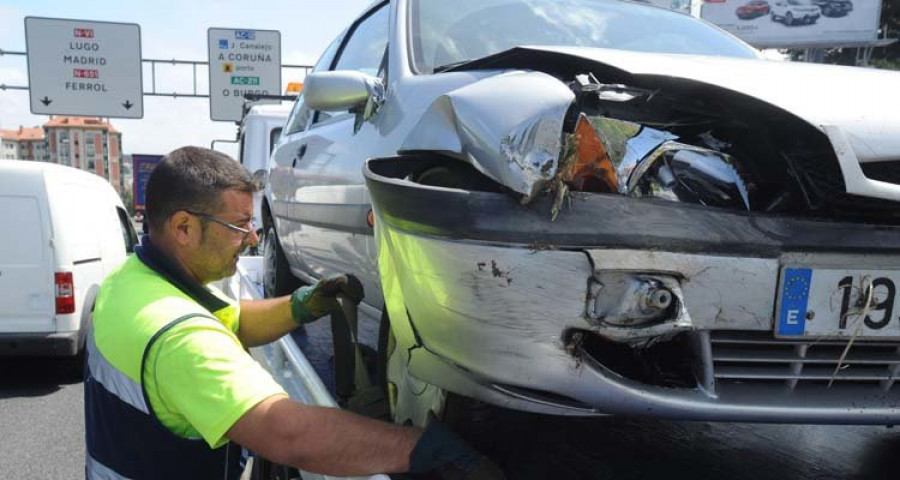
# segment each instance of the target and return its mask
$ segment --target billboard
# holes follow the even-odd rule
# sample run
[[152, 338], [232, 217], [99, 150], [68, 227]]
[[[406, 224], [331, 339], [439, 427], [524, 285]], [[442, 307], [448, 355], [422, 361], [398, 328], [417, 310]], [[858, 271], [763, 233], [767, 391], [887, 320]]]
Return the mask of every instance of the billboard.
[[681, 13], [690, 14], [691, 10], [691, 0], [637, 0], [643, 3], [648, 3], [655, 6], [667, 9]]
[[881, 4], [881, 0], [704, 0], [700, 7], [700, 17], [716, 25], [758, 48], [791, 48], [857, 46], [874, 42], [877, 37]]
[[133, 174], [133, 188], [134, 212], [145, 211], [145, 199], [146, 185], [152, 172], [155, 167], [162, 159], [162, 155], [132, 154]]

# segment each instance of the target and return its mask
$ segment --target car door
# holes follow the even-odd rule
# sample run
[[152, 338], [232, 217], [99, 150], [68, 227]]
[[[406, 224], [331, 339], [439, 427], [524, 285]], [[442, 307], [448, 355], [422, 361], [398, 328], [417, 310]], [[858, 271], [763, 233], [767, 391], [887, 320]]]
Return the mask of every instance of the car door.
[[[304, 262], [302, 256], [295, 247], [293, 239], [303, 229], [298, 217], [293, 214], [292, 201], [297, 187], [295, 183], [295, 167], [306, 142], [307, 129], [314, 113], [305, 104], [302, 90], [295, 103], [271, 155], [271, 160], [268, 189], [270, 193], [270, 205], [278, 236], [286, 257], [291, 265], [302, 270], [308, 274], [312, 274], [311, 269]], [[346, 32], [338, 36], [325, 51], [311, 72], [326, 71], [330, 69]]]
[[[332, 112], [316, 111], [307, 129], [285, 154], [293, 153], [291, 163], [293, 167], [290, 218], [294, 225], [290, 239], [293, 252], [315, 278], [337, 273], [351, 272], [358, 276], [366, 289], [368, 302], [380, 307], [380, 290], [378, 286], [378, 274], [371, 248], [373, 231], [367, 220], [371, 207], [362, 172], [365, 159], [397, 148], [385, 144], [378, 131], [376, 118], [356, 129], [357, 114], [350, 112]], [[371, 10], [350, 27], [330, 70], [355, 70], [384, 79], [389, 28], [389, 5], [385, 2]]]

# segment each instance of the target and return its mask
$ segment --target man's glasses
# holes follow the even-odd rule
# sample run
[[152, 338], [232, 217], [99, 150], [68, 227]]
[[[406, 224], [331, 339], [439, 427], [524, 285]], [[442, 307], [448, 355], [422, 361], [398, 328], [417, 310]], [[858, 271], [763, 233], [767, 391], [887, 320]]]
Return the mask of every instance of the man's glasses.
[[246, 242], [247, 238], [254, 232], [254, 224], [252, 219], [246, 224], [251, 228], [243, 228], [219, 219], [211, 215], [201, 213], [188, 210], [184, 211], [188, 213], [202, 219], [222, 225], [235, 232], [239, 232], [243, 235], [242, 242]]

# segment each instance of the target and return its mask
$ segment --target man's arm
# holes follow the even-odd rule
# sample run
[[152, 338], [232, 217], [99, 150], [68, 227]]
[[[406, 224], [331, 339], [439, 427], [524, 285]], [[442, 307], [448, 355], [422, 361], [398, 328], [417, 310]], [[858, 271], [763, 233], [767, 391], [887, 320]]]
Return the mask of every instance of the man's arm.
[[237, 335], [243, 345], [248, 348], [270, 343], [298, 327], [298, 323], [293, 318], [291, 311], [290, 295], [281, 297], [259, 300], [240, 301], [240, 312], [239, 330]]
[[381, 473], [396, 473], [408, 471], [410, 455], [423, 431], [416, 428], [403, 427], [364, 417], [340, 409], [306, 406], [279, 395], [267, 398], [243, 415], [226, 434], [228, 438], [276, 463], [295, 467], [306, 471], [339, 476], [367, 475]]

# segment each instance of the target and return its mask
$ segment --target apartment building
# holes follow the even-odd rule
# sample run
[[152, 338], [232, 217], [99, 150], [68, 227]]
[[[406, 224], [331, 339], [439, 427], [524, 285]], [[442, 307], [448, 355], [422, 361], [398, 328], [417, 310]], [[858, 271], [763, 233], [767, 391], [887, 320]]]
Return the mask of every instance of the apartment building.
[[62, 116], [56, 116], [42, 126], [45, 132], [45, 141], [49, 151], [49, 161], [93, 172], [109, 181], [118, 192], [122, 190], [121, 167], [121, 134], [109, 122], [99, 118]]
[[50, 155], [47, 146], [43, 129], [39, 126], [31, 127], [25, 127], [21, 126], [16, 130], [4, 130], [0, 129], [0, 159], [16, 159], [38, 161], [50, 161]]

